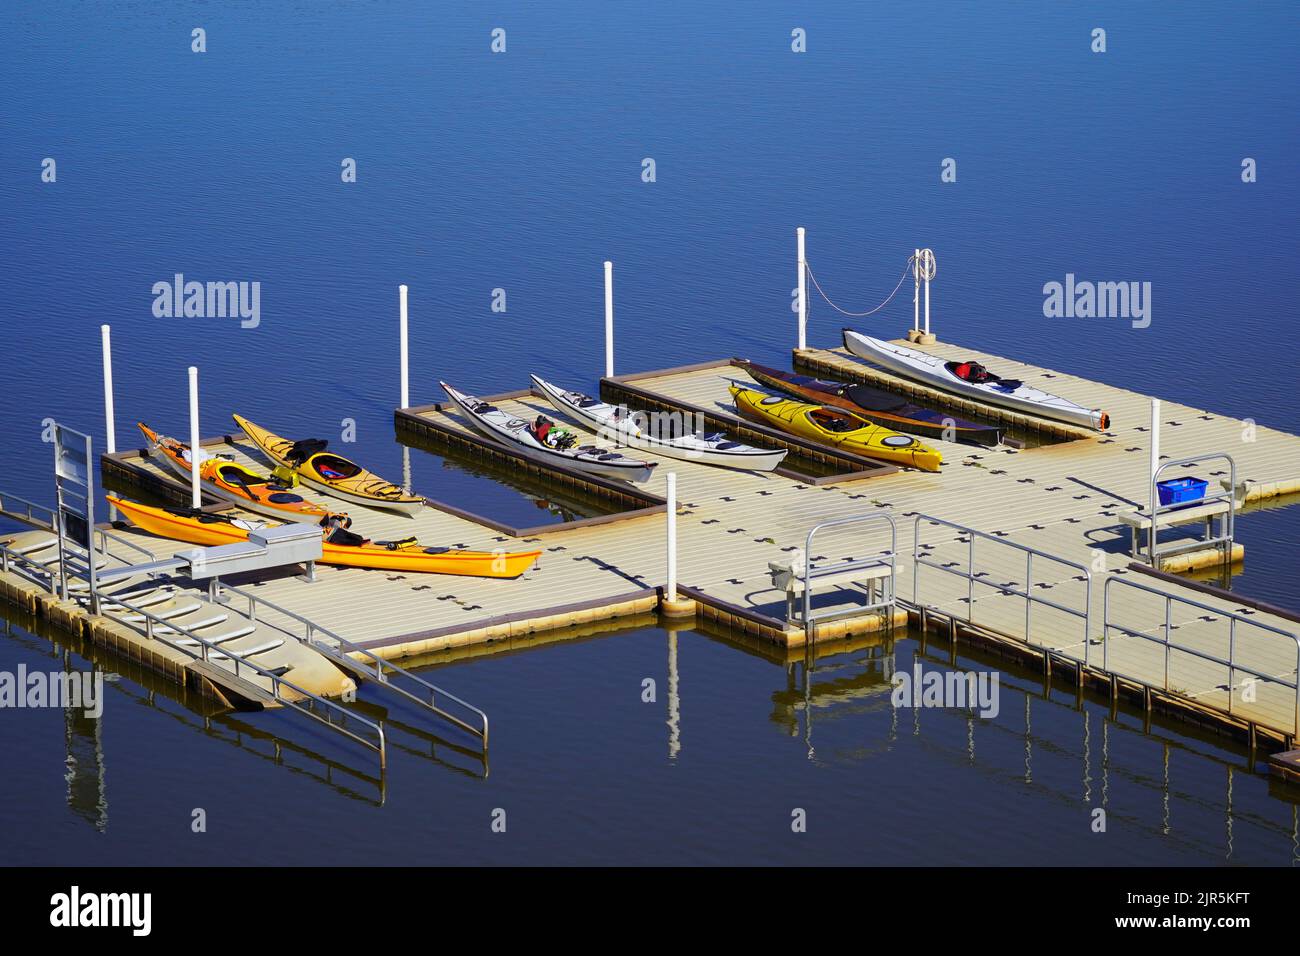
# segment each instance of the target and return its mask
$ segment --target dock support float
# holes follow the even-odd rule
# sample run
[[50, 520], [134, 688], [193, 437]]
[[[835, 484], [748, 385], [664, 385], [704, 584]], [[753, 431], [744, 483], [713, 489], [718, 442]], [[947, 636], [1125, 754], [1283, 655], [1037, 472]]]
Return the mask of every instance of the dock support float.
[[676, 473], [670, 472], [667, 476], [666, 507], [667, 525], [666, 583], [659, 610], [665, 617], [679, 617], [694, 616], [696, 609], [695, 601], [688, 599], [680, 599], [677, 586], [676, 533]]

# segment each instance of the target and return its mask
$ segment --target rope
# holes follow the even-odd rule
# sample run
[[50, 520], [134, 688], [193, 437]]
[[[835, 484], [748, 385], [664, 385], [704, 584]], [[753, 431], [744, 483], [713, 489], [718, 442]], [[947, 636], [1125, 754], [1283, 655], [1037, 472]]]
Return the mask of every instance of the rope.
[[[865, 312], [855, 313], [844, 310], [831, 300], [821, 288], [807, 260], [803, 264], [816, 290], [827, 303], [834, 309], [847, 317], [858, 318], [869, 316], [879, 311], [889, 304], [902, 286], [909, 272], [913, 270], [916, 256], [909, 256], [899, 281], [895, 288], [884, 301], [874, 308]], [[928, 266], [929, 276], [933, 278], [933, 257], [930, 256]], [[922, 262], [923, 268], [927, 266], [926, 259], [923, 253]]]

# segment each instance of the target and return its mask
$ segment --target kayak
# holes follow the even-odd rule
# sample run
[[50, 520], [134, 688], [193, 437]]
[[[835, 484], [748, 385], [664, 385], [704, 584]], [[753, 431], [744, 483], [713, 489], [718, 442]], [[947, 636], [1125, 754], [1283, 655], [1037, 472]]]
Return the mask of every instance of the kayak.
[[531, 379], [547, 400], [558, 410], [571, 416], [599, 435], [618, 443], [655, 452], [666, 457], [743, 470], [773, 471], [788, 454], [788, 450], [757, 448], [731, 440], [723, 433], [700, 434], [686, 429], [682, 413], [667, 418], [667, 435], [656, 434], [646, 426], [651, 421], [645, 413], [628, 411], [625, 407], [611, 405], [581, 393], [564, 390], [532, 374]]
[[628, 457], [610, 449], [588, 444], [578, 444], [575, 436], [562, 429], [552, 429], [560, 434], [555, 445], [539, 441], [529, 422], [513, 417], [487, 402], [458, 391], [443, 381], [441, 386], [473, 426], [482, 433], [503, 443], [518, 453], [535, 461], [572, 468], [590, 474], [639, 482], [648, 480], [657, 464]]
[[793, 399], [732, 385], [729, 389], [738, 411], [744, 416], [797, 436], [809, 439], [872, 458], [930, 471], [939, 471], [942, 460], [940, 452], [925, 445], [915, 438], [874, 423], [850, 411], [797, 401]]
[[[213, 455], [200, 451], [199, 475], [203, 487], [218, 497], [259, 513], [288, 520], [316, 523], [332, 514], [328, 510], [287, 490], [287, 486], [254, 471], [223, 456]], [[192, 460], [190, 445], [155, 432], [142, 422], [136, 424], [148, 442], [151, 452], [188, 483], [191, 479]]]
[[1106, 430], [1111, 423], [1105, 411], [1085, 408], [1069, 400], [1015, 380], [1001, 378], [995, 375], [982, 382], [969, 381], [958, 376], [955, 371], [959, 364], [909, 348], [870, 337], [849, 329], [843, 329], [845, 348], [853, 354], [908, 378], [969, 398], [1027, 413], [1095, 430]]
[[[515, 578], [529, 569], [541, 554], [540, 550], [523, 552], [494, 552], [425, 548], [412, 539], [389, 542], [374, 542], [345, 532], [347, 538], [355, 538], [358, 543], [323, 542], [321, 563], [352, 567], [499, 578]], [[125, 500], [109, 495], [107, 500], [141, 529], [159, 536], [201, 545], [212, 546], [247, 541], [250, 533], [277, 523], [242, 519], [223, 514], [159, 508]]]
[[424, 499], [407, 493], [400, 487], [370, 472], [343, 456], [326, 451], [327, 442], [318, 438], [293, 441], [281, 437], [236, 414], [233, 418], [249, 439], [273, 462], [296, 473], [304, 483], [325, 493], [353, 504], [393, 511], [413, 518], [424, 506]]
[[928, 437], [977, 444], [990, 447], [1000, 444], [1003, 434], [998, 428], [959, 419], [946, 412], [913, 404], [902, 396], [864, 384], [824, 380], [782, 371], [740, 359], [732, 359], [731, 364], [743, 370], [759, 384], [811, 402], [848, 410], [879, 425]]

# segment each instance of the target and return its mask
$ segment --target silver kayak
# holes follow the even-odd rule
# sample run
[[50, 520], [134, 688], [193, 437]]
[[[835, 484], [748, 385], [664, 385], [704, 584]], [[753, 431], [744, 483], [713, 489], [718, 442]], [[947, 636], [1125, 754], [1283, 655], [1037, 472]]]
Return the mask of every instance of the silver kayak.
[[955, 364], [910, 348], [877, 339], [849, 329], [843, 329], [845, 348], [853, 354], [900, 375], [967, 398], [1099, 431], [1109, 427], [1109, 417], [1104, 411], [1086, 408], [1069, 400], [1018, 381], [1003, 379], [994, 379], [984, 382], [971, 382], [957, 376], [953, 370]]
[[650, 451], [671, 458], [742, 470], [771, 471], [778, 467], [789, 452], [785, 449], [762, 449], [731, 440], [723, 433], [699, 434], [681, 427], [678, 434], [662, 437], [645, 427], [646, 419], [642, 413], [630, 413], [624, 408], [606, 403], [581, 393], [562, 389], [536, 375], [530, 375], [533, 383], [556, 409], [572, 417], [601, 437], [619, 444]]
[[508, 414], [495, 406], [453, 388], [445, 382], [439, 382], [442, 388], [477, 430], [531, 459], [548, 464], [564, 466], [591, 474], [637, 482], [647, 481], [657, 464], [627, 457], [615, 451], [588, 444], [575, 444], [564, 449], [540, 442], [536, 437], [529, 422]]

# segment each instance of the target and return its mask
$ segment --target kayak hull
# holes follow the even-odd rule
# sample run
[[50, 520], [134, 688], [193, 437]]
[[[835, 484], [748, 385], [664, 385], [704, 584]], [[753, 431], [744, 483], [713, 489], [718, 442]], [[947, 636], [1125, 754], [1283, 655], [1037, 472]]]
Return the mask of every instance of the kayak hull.
[[[731, 386], [730, 390], [737, 409], [743, 416], [794, 435], [875, 459], [928, 471], [939, 472], [942, 461], [941, 453], [912, 437], [873, 423], [842, 409], [832, 409], [737, 386]], [[823, 413], [831, 413], [831, 417], [858, 423], [858, 427], [843, 431], [835, 431], [817, 424], [814, 418]]]
[[782, 371], [740, 359], [733, 359], [731, 364], [743, 370], [758, 383], [774, 390], [781, 391], [807, 402], [846, 409], [878, 425], [922, 436], [992, 447], [1002, 443], [1001, 429], [956, 418], [949, 413], [916, 405], [897, 395], [866, 385], [829, 381]]
[[355, 505], [394, 512], [410, 517], [417, 515], [425, 506], [424, 498], [406, 493], [399, 487], [349, 461], [358, 473], [333, 482], [322, 475], [318, 467], [322, 458], [337, 458], [333, 453], [312, 455], [297, 466], [289, 460], [288, 454], [294, 443], [236, 414], [233, 418], [247, 437], [264, 454], [278, 465], [293, 469], [301, 481], [318, 491]]
[[548, 465], [565, 467], [594, 475], [636, 482], [646, 482], [657, 464], [629, 458], [612, 451], [591, 446], [583, 446], [566, 452], [540, 444], [530, 433], [526, 422], [513, 418], [491, 405], [459, 391], [442, 381], [441, 386], [475, 430], [528, 458]]
[[789, 453], [786, 449], [763, 449], [721, 439], [712, 439], [691, 433], [669, 439], [662, 439], [647, 433], [631, 418], [615, 419], [616, 407], [573, 392], [566, 391], [532, 374], [531, 379], [550, 404], [601, 436], [621, 444], [656, 453], [669, 458], [734, 469], [769, 472], [775, 470]]
[[969, 382], [954, 375], [944, 360], [913, 349], [880, 340], [845, 328], [843, 334], [845, 348], [851, 353], [905, 377], [963, 397], [1040, 417], [1061, 421], [1087, 429], [1102, 431], [1109, 427], [1109, 417], [1104, 411], [1085, 408], [1067, 399], [1021, 383], [1015, 388], [1007, 388], [996, 382], [984, 383]]
[[[389, 550], [381, 545], [347, 546], [324, 542], [321, 563], [350, 567], [496, 578], [516, 578], [533, 566], [542, 552], [492, 552], [451, 550], [431, 552], [411, 550]], [[136, 526], [158, 536], [205, 546], [223, 545], [248, 540], [250, 528], [222, 520], [202, 521], [195, 517], [108, 496], [108, 500]]]

